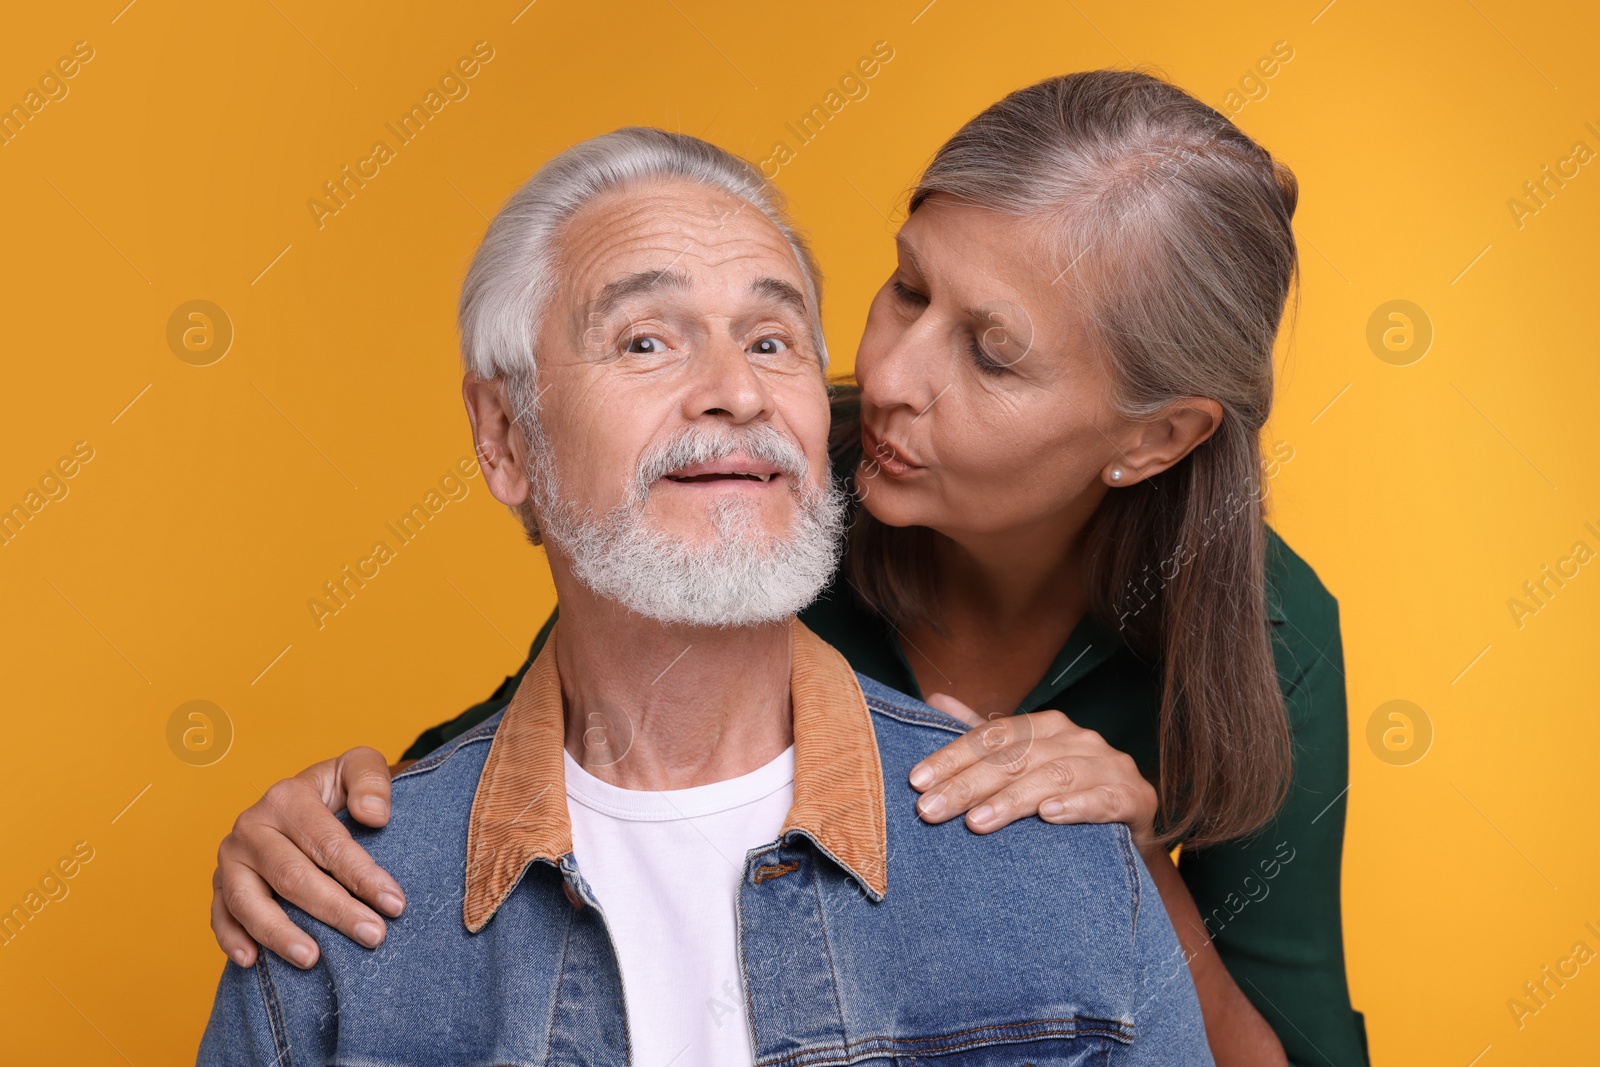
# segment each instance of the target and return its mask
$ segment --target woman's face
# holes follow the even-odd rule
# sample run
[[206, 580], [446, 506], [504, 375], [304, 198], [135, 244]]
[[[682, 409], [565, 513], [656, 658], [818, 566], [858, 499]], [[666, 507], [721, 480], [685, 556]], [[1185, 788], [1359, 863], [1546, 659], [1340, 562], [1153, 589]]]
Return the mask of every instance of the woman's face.
[[1103, 358], [1089, 345], [1073, 296], [1046, 252], [1037, 225], [936, 194], [924, 202], [897, 234], [898, 266], [872, 302], [854, 371], [862, 389], [864, 459], [855, 481], [865, 507], [888, 526], [927, 525], [955, 539], [1082, 522], [1108, 489], [1101, 477], [1121, 460], [1132, 426], [1113, 408], [1111, 380]]

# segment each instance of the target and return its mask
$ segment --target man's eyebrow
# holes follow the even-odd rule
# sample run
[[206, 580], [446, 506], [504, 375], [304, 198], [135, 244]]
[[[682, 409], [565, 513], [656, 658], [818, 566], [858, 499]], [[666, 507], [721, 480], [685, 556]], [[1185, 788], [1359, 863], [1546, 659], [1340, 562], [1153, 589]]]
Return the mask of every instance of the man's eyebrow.
[[753, 281], [749, 287], [752, 293], [775, 301], [786, 306], [799, 315], [803, 317], [810, 313], [803, 293], [793, 284], [774, 277], [762, 277]]
[[692, 288], [692, 282], [687, 274], [677, 270], [665, 269], [635, 272], [621, 277], [605, 285], [591, 305], [592, 313], [602, 318], [609, 316], [617, 306], [628, 299], [665, 290], [685, 291]]

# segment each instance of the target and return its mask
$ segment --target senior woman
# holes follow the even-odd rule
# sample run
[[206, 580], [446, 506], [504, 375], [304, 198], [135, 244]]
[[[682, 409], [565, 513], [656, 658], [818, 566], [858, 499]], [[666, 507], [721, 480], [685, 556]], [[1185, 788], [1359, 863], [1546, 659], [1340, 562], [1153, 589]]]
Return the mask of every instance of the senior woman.
[[[913, 191], [894, 270], [872, 303], [855, 365], [858, 388], [835, 387], [834, 464], [857, 500], [845, 561], [831, 588], [800, 617], [864, 674], [930, 702], [976, 727], [912, 771], [923, 818], [990, 833], [1023, 816], [1058, 823], [1123, 821], [1130, 826], [1185, 949], [1217, 1063], [1365, 1064], [1363, 1019], [1349, 1004], [1342, 947], [1339, 884], [1347, 768], [1347, 726], [1337, 605], [1310, 568], [1264, 523], [1265, 473], [1260, 437], [1272, 401], [1274, 344], [1296, 271], [1294, 175], [1219, 113], [1167, 82], [1137, 71], [1094, 71], [1054, 78], [1012, 94], [968, 122], [939, 150]], [[254, 961], [257, 941], [306, 967], [318, 948], [274, 903], [272, 890], [369, 946], [404, 905], [401, 888], [367, 857], [331, 813], [348, 803], [352, 817], [374, 827], [387, 821], [388, 770], [376, 751], [358, 748], [279, 784], [241, 817], [219, 850], [212, 915], [219, 944], [244, 966]], [[519, 672], [485, 702], [423, 735], [405, 755], [415, 759], [498, 711], [517, 688]], [[531, 663], [555, 616], [533, 641]]]

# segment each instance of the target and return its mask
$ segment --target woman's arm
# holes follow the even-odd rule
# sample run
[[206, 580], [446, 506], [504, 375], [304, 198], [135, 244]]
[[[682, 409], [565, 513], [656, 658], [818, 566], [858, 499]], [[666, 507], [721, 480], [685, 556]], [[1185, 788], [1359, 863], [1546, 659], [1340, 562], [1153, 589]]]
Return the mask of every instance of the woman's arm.
[[359, 847], [335, 814], [347, 806], [353, 820], [377, 828], [387, 823], [390, 800], [390, 778], [424, 755], [493, 715], [506, 705], [554, 626], [554, 611], [535, 638], [520, 672], [505, 679], [488, 700], [425, 732], [391, 768], [374, 748], [356, 748], [273, 785], [261, 800], [242, 813], [219, 848], [213, 879], [211, 926], [221, 948], [241, 966], [252, 966], [257, 957], [257, 942], [302, 968], [313, 966], [320, 952], [314, 940], [291, 921], [273, 896], [275, 892], [365, 947], [376, 947], [386, 935], [386, 925], [376, 909], [393, 918], [404, 908], [404, 896], [396, 882]]
[[1217, 953], [1183, 876], [1154, 838], [1157, 792], [1140, 774], [1132, 758], [1111, 747], [1098, 733], [1078, 727], [1057, 710], [985, 720], [955, 698], [933, 693], [927, 703], [975, 727], [914, 766], [910, 784], [923, 792], [918, 811], [929, 822], [943, 822], [965, 813], [970, 830], [989, 833], [1020, 818], [1036, 814], [1046, 822], [1063, 823], [1128, 823], [1181, 943], [1199, 999], [1212, 1055], [1219, 1067], [1287, 1064], [1278, 1035], [1240, 988]]
[[1220, 1067], [1236, 1064], [1284, 1065], [1288, 1063], [1284, 1046], [1275, 1030], [1242, 991], [1207, 932], [1198, 907], [1181, 873], [1168, 855], [1159, 852], [1143, 855], [1184, 952], [1201, 1006], [1213, 1058]]

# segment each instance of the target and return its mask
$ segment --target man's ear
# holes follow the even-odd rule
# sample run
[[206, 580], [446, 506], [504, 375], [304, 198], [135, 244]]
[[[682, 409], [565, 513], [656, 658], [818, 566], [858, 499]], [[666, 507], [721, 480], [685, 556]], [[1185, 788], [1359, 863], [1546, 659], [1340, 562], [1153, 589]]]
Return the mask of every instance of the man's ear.
[[469, 372], [463, 378], [462, 393], [472, 432], [476, 454], [488, 488], [497, 500], [513, 508], [521, 504], [529, 497], [528, 467], [529, 453], [526, 441], [513, 419], [511, 407], [501, 379], [482, 379]]
[[1172, 467], [1215, 433], [1222, 423], [1223, 409], [1219, 402], [1211, 398], [1189, 397], [1173, 401], [1152, 419], [1138, 423], [1130, 432], [1119, 456], [1106, 466], [1101, 479], [1113, 487], [1127, 486], [1151, 477]]

